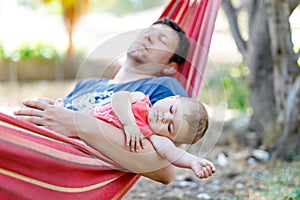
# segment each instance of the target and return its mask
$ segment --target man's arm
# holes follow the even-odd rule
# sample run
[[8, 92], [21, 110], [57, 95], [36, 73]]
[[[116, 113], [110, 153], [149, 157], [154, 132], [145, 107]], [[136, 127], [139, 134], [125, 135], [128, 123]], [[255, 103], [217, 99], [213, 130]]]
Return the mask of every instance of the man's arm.
[[28, 100], [23, 102], [26, 107], [14, 113], [17, 117], [57, 132], [67, 136], [72, 136], [79, 137], [97, 150], [110, 158], [121, 166], [131, 171], [142, 175], [164, 184], [168, 184], [172, 181], [176, 174], [175, 168], [166, 159], [162, 159], [156, 152], [150, 142], [146, 140], [145, 147], [138, 153], [130, 152], [129, 147], [125, 145], [125, 139], [123, 136], [123, 131], [111, 125], [86, 114], [61, 108], [59, 108], [41, 101]]

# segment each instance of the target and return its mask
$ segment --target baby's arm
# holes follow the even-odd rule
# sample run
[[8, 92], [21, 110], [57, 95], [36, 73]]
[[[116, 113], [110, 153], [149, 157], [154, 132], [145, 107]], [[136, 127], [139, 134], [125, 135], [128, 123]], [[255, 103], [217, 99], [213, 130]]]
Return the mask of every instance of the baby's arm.
[[182, 149], [175, 146], [175, 145], [169, 138], [161, 136], [155, 135], [150, 136], [150, 140], [152, 143], [157, 152], [161, 157], [166, 159], [177, 167], [186, 168], [192, 169], [195, 175], [199, 178], [207, 178], [216, 172], [215, 166], [209, 161], [205, 159], [199, 158], [187, 152]]
[[124, 129], [126, 137], [126, 144], [131, 146], [131, 150], [134, 151], [134, 150], [138, 152], [139, 148], [144, 148], [144, 140], [143, 142], [144, 137], [139, 128], [136, 124], [136, 121], [132, 111], [132, 103], [136, 102], [143, 99], [145, 96], [145, 94], [141, 92], [137, 92], [119, 91], [121, 92], [117, 92], [112, 95], [112, 108], [114, 112], [122, 124], [124, 125]]

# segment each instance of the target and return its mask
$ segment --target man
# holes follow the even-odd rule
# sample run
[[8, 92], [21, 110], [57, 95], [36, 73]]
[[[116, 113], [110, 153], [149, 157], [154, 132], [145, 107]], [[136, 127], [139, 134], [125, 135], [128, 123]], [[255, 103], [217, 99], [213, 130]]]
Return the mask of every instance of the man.
[[[97, 150], [110, 158], [121, 166], [132, 172], [137, 173], [165, 184], [171, 183], [176, 174], [174, 166], [157, 154], [149, 141], [146, 141], [145, 148], [138, 153], [130, 152], [129, 146], [126, 146], [122, 130], [95, 118], [86, 113], [95, 107], [107, 103], [110, 99], [112, 93], [118, 91], [124, 90], [129, 91], [140, 91], [149, 95], [150, 99], [153, 104], [159, 99], [175, 95], [188, 96], [184, 89], [174, 78], [166, 77], [175, 75], [178, 67], [184, 61], [189, 45], [188, 40], [179, 26], [166, 18], [155, 23], [140, 34], [128, 49], [127, 58], [116, 75], [112, 80], [101, 79], [91, 79], [79, 82], [71, 93], [64, 100], [65, 106], [69, 110], [53, 106], [53, 101], [42, 99], [36, 101], [30, 100], [22, 102], [26, 107], [15, 112], [18, 117], [25, 120], [65, 135], [79, 137]], [[204, 176], [206, 178], [212, 175], [212, 171], [208, 171]], [[79, 112], [71, 110], [78, 110]]]

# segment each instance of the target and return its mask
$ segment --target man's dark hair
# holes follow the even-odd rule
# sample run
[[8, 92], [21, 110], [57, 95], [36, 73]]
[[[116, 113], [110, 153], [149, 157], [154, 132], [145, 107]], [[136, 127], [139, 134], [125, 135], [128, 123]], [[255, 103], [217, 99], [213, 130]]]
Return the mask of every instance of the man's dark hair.
[[176, 31], [179, 37], [179, 43], [173, 55], [170, 59], [169, 62], [175, 62], [179, 65], [185, 62], [185, 60], [189, 50], [190, 44], [189, 40], [186, 35], [184, 31], [177, 23], [173, 21], [168, 18], [162, 18], [152, 24], [164, 24], [170, 27], [175, 31]]

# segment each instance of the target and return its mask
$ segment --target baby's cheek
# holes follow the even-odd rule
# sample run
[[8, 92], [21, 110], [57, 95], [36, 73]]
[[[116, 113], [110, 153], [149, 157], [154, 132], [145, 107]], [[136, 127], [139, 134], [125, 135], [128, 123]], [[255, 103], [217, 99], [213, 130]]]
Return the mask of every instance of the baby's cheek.
[[150, 123], [150, 125], [152, 129], [155, 133], [160, 133], [164, 132], [164, 124], [160, 123]]

